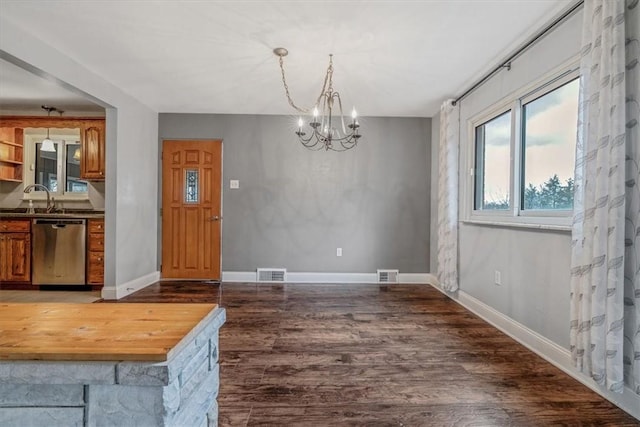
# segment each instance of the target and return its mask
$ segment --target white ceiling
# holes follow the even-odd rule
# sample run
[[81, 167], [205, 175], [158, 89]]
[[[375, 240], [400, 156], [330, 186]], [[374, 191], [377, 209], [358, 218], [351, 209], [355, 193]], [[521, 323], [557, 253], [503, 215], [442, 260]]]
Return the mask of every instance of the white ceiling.
[[[285, 98], [274, 48], [282, 46], [290, 50], [285, 62], [289, 86], [295, 102], [309, 107], [318, 95], [328, 62], [328, 53], [334, 53], [334, 88], [341, 93], [346, 110], [354, 104], [362, 116], [431, 117], [444, 99], [459, 95], [507, 54], [569, 5], [574, 0], [301, 1], [154, 1], [0, 0], [3, 17], [50, 44], [158, 112], [254, 114], [294, 114]], [[0, 66], [0, 101], [5, 103], [5, 96], [17, 105], [20, 95], [10, 86], [21, 81]], [[64, 99], [64, 92], [44, 85], [36, 85], [25, 98], [31, 102], [48, 97]]]
[[[46, 115], [46, 111], [40, 107], [44, 105], [53, 106], [68, 116], [93, 112], [104, 114], [104, 109], [82, 96], [63, 88], [56, 82], [47, 80], [4, 60], [0, 60], [0, 112], [7, 114], [27, 112], [31, 114]], [[52, 112], [51, 116], [57, 116], [56, 112]]]

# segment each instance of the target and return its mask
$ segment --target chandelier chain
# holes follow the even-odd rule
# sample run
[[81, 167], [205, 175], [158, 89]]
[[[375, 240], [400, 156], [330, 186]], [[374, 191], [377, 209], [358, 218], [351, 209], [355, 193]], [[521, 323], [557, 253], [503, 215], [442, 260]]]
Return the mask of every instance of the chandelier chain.
[[[297, 106], [292, 99], [290, 93], [288, 85], [286, 81], [284, 68], [283, 61], [283, 56], [279, 56], [279, 63], [282, 77], [282, 81], [285, 91], [289, 105], [298, 111], [305, 114], [309, 113], [310, 109]], [[328, 81], [330, 89], [332, 85], [331, 82], [331, 76], [333, 71], [332, 62], [332, 55], [330, 55], [330, 62], [324, 80], [321, 92], [316, 101], [315, 106], [319, 104], [322, 98], [325, 93], [327, 86]]]

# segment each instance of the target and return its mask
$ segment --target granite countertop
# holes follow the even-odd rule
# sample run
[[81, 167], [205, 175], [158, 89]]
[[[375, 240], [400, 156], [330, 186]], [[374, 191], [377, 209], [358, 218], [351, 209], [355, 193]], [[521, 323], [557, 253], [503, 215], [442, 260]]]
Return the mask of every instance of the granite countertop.
[[15, 209], [0, 209], [0, 218], [77, 218], [81, 219], [88, 218], [104, 218], [104, 210], [79, 210], [67, 209], [51, 213], [47, 213], [40, 209], [36, 209], [35, 213], [28, 213], [26, 208], [17, 208]]

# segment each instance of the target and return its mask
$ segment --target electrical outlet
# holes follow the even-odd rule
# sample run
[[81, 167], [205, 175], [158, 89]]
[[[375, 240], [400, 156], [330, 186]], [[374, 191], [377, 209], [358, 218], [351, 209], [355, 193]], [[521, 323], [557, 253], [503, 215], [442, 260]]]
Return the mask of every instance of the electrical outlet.
[[239, 180], [230, 180], [230, 189], [239, 189]]
[[496, 285], [501, 285], [501, 272], [497, 270], [495, 270], [494, 273], [494, 281]]
[[341, 257], [342, 255], [342, 248], [337, 248], [336, 251], [336, 255], [337, 257]]

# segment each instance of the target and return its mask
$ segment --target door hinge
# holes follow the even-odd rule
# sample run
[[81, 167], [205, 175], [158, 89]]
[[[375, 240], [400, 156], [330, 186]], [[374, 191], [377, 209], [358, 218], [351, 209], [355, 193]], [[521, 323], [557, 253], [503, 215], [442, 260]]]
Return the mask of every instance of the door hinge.
[[163, 214], [163, 208], [160, 208], [160, 216], [164, 215]]

